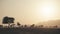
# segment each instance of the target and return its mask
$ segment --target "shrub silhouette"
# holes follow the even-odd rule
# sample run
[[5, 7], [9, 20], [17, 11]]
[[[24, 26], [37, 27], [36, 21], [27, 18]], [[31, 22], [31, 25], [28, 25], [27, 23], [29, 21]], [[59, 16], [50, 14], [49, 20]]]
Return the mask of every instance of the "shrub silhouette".
[[19, 26], [22, 25], [18, 22], [17, 21], [17, 26], [21, 27]]
[[34, 27], [35, 25], [36, 24], [32, 24], [31, 27]]

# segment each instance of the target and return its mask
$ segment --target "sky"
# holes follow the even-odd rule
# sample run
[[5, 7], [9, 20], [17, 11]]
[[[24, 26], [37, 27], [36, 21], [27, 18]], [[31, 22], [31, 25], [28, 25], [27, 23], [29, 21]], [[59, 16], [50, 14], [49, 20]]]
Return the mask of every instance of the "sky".
[[22, 24], [38, 24], [38, 22], [50, 20], [53, 20], [60, 19], [60, 15], [59, 17], [60, 13], [60, 0], [0, 0], [0, 24], [2, 24], [2, 21], [3, 17], [7, 16], [12, 17], [16, 18], [15, 19], [15, 25], [18, 21], [19, 22]]

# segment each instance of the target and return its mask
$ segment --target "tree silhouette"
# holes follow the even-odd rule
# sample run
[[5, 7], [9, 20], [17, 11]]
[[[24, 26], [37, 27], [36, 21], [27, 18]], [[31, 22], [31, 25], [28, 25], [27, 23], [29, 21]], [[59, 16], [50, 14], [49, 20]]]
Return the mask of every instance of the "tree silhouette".
[[2, 21], [3, 24], [14, 23], [14, 20], [16, 20], [12, 17], [5, 16], [3, 19], [3, 23]]
[[8, 24], [8, 27], [10, 27], [10, 25], [12, 22], [13, 24], [15, 19], [12, 17], [5, 16], [3, 19], [3, 23], [2, 21], [3, 24]]

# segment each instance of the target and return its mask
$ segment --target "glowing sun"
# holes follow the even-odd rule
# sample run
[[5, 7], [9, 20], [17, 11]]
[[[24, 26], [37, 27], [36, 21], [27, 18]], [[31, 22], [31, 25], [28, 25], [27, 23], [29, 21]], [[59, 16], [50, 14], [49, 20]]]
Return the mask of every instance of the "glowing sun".
[[[54, 12], [55, 14], [54, 9], [54, 7], [52, 6], [45, 6], [38, 8], [38, 12], [39, 14], [38, 15], [41, 13], [43, 19], [46, 20], [50, 20], [53, 16], [54, 18]], [[40, 17], [41, 17], [41, 16], [40, 15]]]

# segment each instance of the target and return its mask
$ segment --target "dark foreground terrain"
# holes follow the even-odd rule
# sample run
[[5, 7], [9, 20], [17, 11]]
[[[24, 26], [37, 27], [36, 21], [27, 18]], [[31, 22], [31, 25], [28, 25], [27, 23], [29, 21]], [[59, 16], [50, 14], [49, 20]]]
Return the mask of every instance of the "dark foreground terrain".
[[60, 29], [50, 28], [0, 28], [0, 34], [60, 34]]

